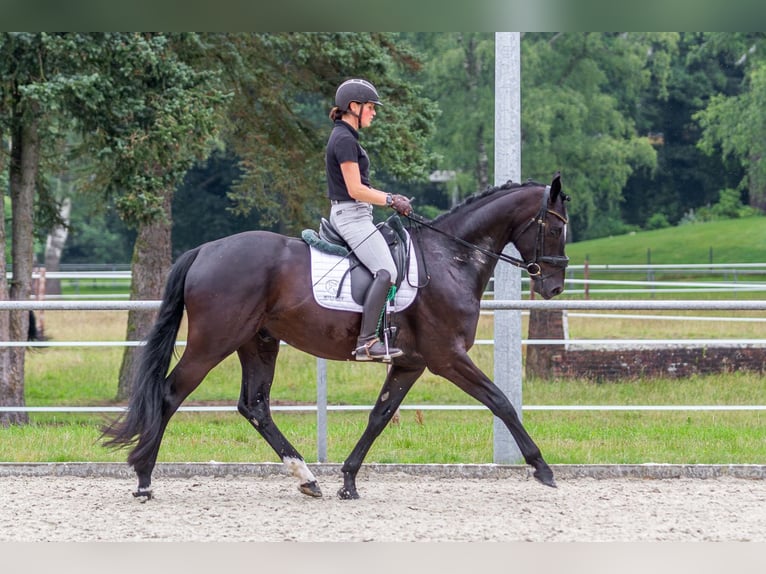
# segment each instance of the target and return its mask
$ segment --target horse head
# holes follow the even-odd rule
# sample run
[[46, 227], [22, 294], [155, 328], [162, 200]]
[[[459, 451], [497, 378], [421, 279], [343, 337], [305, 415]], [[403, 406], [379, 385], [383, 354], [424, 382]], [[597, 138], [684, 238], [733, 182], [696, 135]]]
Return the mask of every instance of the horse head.
[[531, 279], [533, 290], [544, 298], [549, 299], [564, 292], [565, 272], [569, 259], [565, 256], [566, 235], [568, 219], [565, 203], [570, 197], [561, 191], [561, 173], [557, 172], [554, 177], [552, 183], [544, 188], [539, 209], [536, 214], [521, 230], [513, 241], [522, 256]]

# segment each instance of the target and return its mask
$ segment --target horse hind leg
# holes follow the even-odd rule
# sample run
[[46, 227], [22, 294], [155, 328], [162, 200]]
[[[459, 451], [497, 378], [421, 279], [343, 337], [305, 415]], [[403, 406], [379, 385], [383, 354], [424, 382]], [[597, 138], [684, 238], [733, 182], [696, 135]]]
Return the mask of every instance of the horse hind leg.
[[210, 370], [218, 363], [220, 359], [203, 360], [196, 358], [192, 359], [187, 346], [187, 350], [168, 376], [164, 384], [165, 390], [161, 407], [161, 419], [152, 432], [145, 432], [140, 435], [137, 444], [128, 456], [128, 462], [135, 470], [138, 480], [138, 489], [133, 493], [134, 497], [141, 498], [143, 502], [152, 498], [151, 479], [165, 431], [170, 420], [182, 403], [199, 385]]
[[315, 477], [306, 464], [303, 458], [282, 433], [272, 419], [270, 408], [270, 392], [273, 381], [280, 341], [259, 332], [253, 340], [237, 349], [242, 369], [242, 380], [241, 393], [238, 405], [238, 410], [267, 442], [280, 458], [289, 472], [299, 480], [299, 491], [311, 497], [322, 497], [322, 492]]

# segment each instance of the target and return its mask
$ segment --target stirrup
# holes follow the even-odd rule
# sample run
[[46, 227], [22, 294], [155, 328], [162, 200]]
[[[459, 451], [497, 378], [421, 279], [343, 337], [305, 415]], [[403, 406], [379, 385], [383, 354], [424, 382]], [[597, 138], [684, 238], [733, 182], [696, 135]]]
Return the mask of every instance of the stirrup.
[[[402, 350], [394, 347], [386, 347], [377, 337], [373, 337], [365, 342], [358, 345], [353, 353], [357, 361], [372, 361], [376, 360], [386, 362], [390, 362], [392, 358], [398, 357], [404, 354]], [[381, 348], [372, 350], [377, 345]]]

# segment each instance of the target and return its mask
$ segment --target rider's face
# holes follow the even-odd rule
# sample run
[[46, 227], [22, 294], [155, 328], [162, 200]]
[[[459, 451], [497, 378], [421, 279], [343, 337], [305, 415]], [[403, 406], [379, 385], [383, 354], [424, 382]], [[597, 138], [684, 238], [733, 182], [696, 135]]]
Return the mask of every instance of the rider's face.
[[360, 123], [362, 127], [368, 127], [372, 123], [373, 119], [376, 115], [375, 103], [367, 102], [362, 106]]

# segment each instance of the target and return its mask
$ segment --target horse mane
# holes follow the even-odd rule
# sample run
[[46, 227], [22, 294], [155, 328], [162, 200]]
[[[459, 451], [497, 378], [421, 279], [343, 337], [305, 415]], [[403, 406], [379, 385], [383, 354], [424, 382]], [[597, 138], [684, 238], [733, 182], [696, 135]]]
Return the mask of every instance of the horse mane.
[[443, 219], [448, 217], [454, 213], [461, 210], [466, 206], [499, 192], [504, 191], [514, 192], [520, 189], [532, 186], [543, 186], [543, 184], [530, 179], [525, 182], [521, 183], [509, 181], [499, 186], [490, 187], [465, 198], [462, 202], [458, 203], [447, 212], [441, 214], [432, 220], [432, 223], [436, 223]]

